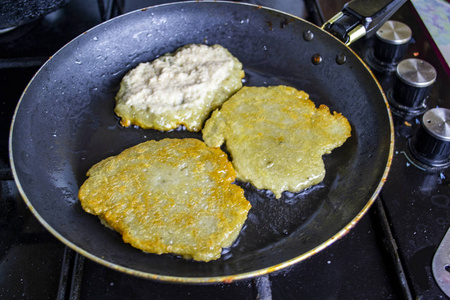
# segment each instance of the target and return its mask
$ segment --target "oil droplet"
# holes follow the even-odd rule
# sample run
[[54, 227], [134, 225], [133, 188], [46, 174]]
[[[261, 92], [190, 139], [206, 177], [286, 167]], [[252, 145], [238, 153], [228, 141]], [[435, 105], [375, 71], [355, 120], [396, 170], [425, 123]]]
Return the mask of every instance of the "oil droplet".
[[314, 54], [312, 58], [312, 63], [315, 65], [319, 65], [322, 61], [322, 56], [321, 58], [320, 54]]
[[308, 41], [312, 41], [314, 38], [314, 34], [309, 30], [308, 30], [304, 32], [303, 36], [304, 40]]

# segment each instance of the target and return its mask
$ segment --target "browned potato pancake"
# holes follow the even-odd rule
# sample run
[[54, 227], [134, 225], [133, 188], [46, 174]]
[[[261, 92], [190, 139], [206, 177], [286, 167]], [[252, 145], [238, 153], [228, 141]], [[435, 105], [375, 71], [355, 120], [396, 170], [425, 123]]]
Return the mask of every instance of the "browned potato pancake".
[[87, 173], [88, 178], [80, 188], [79, 197], [83, 209], [89, 213], [96, 215], [107, 225], [122, 234], [123, 240], [135, 247], [147, 252], [159, 254], [166, 253], [174, 253], [183, 257], [205, 262], [220, 258], [222, 247], [229, 247], [237, 237], [246, 219], [251, 206], [245, 198], [243, 189], [234, 184], [236, 173], [224, 152], [217, 148], [209, 148], [202, 141], [195, 139], [165, 139], [158, 141], [148, 141], [127, 149], [118, 155], [106, 159], [94, 165]]
[[208, 146], [219, 147], [224, 143], [232, 158], [232, 162], [237, 172], [237, 179], [252, 183], [256, 188], [271, 190], [277, 198], [281, 197], [283, 191], [297, 192], [321, 182], [325, 175], [325, 170], [322, 156], [329, 153], [335, 148], [341, 146], [351, 134], [351, 127], [346, 118], [340, 114], [335, 112], [331, 115], [328, 106], [321, 105], [317, 109], [307, 93], [286, 86], [276, 86], [272, 87], [244, 87], [227, 101], [223, 105], [220, 110], [214, 111], [210, 119], [206, 121], [203, 131], [203, 139]]
[[180, 48], [175, 52], [164, 55], [151, 62], [142, 63], [126, 74], [122, 80], [116, 99], [115, 113], [120, 117], [122, 126], [136, 125], [146, 129], [154, 129], [166, 131], [171, 130], [183, 125], [190, 131], [200, 131], [205, 120], [211, 112], [218, 107], [233, 94], [242, 87], [242, 79], [244, 75], [241, 63], [226, 49], [219, 45], [210, 46], [199, 44], [192, 44]]

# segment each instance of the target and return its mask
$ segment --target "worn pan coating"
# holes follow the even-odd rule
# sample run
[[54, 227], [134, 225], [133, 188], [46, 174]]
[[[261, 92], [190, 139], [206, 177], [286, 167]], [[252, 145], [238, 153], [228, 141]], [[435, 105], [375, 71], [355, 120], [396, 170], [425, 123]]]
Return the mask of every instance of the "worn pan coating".
[[[158, 6], [133, 12], [104, 23], [81, 35], [55, 54], [40, 70], [27, 87], [18, 105], [13, 121], [10, 139], [10, 155], [13, 173], [22, 196], [39, 221], [62, 242], [90, 259], [117, 270], [143, 277], [166, 281], [191, 283], [231, 281], [256, 276], [284, 268], [309, 257], [345, 235], [370, 207], [386, 178], [392, 154], [392, 122], [383, 93], [369, 70], [349, 48], [317, 27], [305, 21], [280, 12], [250, 5], [225, 2], [192, 2]], [[222, 259], [206, 263], [189, 261], [170, 255], [146, 254], [124, 243], [118, 234], [101, 225], [97, 218], [84, 212], [77, 199], [78, 188], [86, 178], [85, 173], [95, 163], [145, 140], [169, 137], [192, 137], [201, 138], [201, 134], [178, 131], [166, 133], [136, 128], [122, 128], [113, 112], [115, 96], [122, 76], [140, 62], [148, 61], [188, 43], [221, 44], [242, 61], [246, 72], [245, 85], [260, 86], [286, 84], [308, 92], [317, 105], [324, 104], [346, 116], [352, 125], [352, 137], [341, 147], [324, 157], [327, 173], [324, 182], [304, 192], [285, 195], [277, 201], [272, 195], [245, 184], [246, 196], [253, 206], [246, 224], [234, 246], [224, 251]], [[315, 65], [312, 59], [317, 53], [323, 60]]]

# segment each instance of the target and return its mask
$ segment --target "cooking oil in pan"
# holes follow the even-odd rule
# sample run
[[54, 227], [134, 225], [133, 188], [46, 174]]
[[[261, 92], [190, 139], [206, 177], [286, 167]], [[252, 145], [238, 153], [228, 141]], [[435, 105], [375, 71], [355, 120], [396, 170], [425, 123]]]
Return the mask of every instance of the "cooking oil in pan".
[[254, 188], [251, 184], [247, 183], [237, 182], [245, 191], [245, 196], [252, 206], [245, 224], [238, 238], [230, 248], [225, 249], [222, 253], [222, 259], [229, 259], [237, 255], [241, 255], [247, 253], [252, 253], [261, 249], [274, 246], [279, 242], [293, 234], [298, 233], [312, 221], [323, 204], [321, 201], [317, 201], [317, 196], [310, 197], [310, 195], [323, 193], [324, 188], [324, 184], [319, 184], [298, 193], [284, 192], [280, 199], [276, 199], [271, 191]]

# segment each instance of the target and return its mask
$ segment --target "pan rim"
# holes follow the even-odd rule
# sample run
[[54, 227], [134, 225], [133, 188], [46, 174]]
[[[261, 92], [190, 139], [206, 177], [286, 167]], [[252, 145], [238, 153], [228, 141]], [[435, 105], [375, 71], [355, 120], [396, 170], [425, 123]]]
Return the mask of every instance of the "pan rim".
[[[17, 113], [24, 97], [31, 83], [35, 77], [51, 60], [53, 56], [43, 64], [27, 85], [18, 102], [12, 120], [10, 130], [8, 149], [12, 173], [19, 192], [28, 207], [32, 213], [45, 228], [66, 246], [95, 262], [120, 272], [140, 277], [159, 281], [177, 283], [190, 284], [213, 283], [227, 283], [259, 276], [283, 269], [306, 259], [326, 248], [347, 234], [367, 212], [377, 198], [387, 178], [391, 166], [394, 150], [394, 128], [392, 116], [386, 96], [379, 83], [372, 72], [366, 64], [351, 48], [346, 46], [354, 55], [370, 74], [377, 86], [383, 98], [388, 116], [390, 132], [390, 140], [389, 153], [384, 171], [381, 179], [377, 187], [369, 200], [362, 209], [348, 224], [329, 239], [312, 249], [298, 256], [291, 259], [275, 265], [248, 272], [230, 275], [218, 276], [191, 277], [167, 275], [161, 275], [137, 270], [108, 261], [87, 251], [71, 242], [53, 228], [39, 213], [35, 208], [25, 193], [18, 175], [14, 161], [14, 155], [12, 150], [14, 125], [16, 121]], [[336, 40], [343, 44], [341, 41], [319, 27], [305, 20], [287, 13], [274, 9], [247, 3], [234, 3], [226, 1], [187, 1], [185, 2], [169, 3], [142, 8], [122, 15], [117, 18], [152, 8], [171, 5], [171, 6], [189, 3], [223, 3], [235, 5], [244, 5], [253, 7], [257, 9], [265, 9], [287, 15], [299, 20], [310, 24], [325, 32]], [[111, 22], [114, 18], [93, 27], [72, 40], [56, 52], [54, 55], [65, 49], [68, 44], [72, 43], [86, 33], [106, 23]]]

